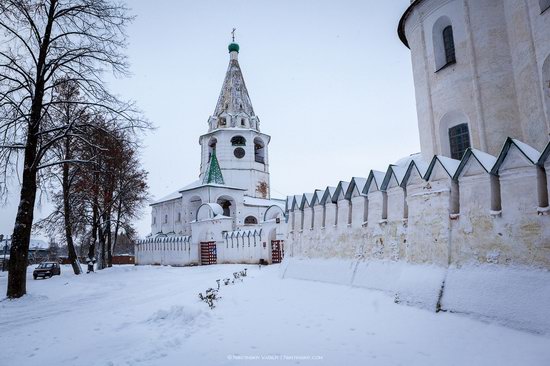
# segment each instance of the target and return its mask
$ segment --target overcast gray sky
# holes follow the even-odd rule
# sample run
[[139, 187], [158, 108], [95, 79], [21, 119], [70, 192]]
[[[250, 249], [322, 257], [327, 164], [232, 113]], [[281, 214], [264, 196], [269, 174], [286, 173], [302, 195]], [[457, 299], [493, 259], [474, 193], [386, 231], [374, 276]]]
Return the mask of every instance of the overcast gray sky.
[[[236, 35], [240, 48], [239, 60], [255, 111], [261, 120], [261, 131], [272, 136], [269, 150], [272, 196], [277, 197], [314, 191], [355, 176], [367, 176], [370, 169], [386, 170], [388, 164], [419, 150], [419, 145], [410, 52], [398, 39], [396, 30], [399, 19], [411, 1], [407, 0], [380, 1], [368, 0], [279, 0], [275, 1], [217, 0], [130, 0], [129, 4], [138, 17], [128, 30], [130, 45], [128, 50], [133, 77], [112, 82], [110, 87], [123, 97], [135, 100], [158, 129], [146, 135], [142, 159], [149, 176], [151, 195], [159, 198], [197, 179], [200, 162], [199, 136], [207, 131], [207, 119], [213, 112], [229, 60], [227, 49], [232, 28], [237, 28]], [[0, 233], [11, 235], [19, 193], [16, 187], [7, 205], [0, 208]], [[141, 235], [149, 234], [149, 211], [146, 207], [142, 220], [137, 225]], [[37, 214], [38, 218], [47, 214], [49, 206], [45, 202]]]

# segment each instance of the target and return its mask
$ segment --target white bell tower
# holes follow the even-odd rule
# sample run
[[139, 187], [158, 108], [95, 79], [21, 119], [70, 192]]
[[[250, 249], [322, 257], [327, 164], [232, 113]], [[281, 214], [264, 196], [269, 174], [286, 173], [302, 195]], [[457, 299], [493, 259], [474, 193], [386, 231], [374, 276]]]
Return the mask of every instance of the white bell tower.
[[247, 189], [246, 195], [253, 197], [270, 199], [270, 190], [268, 148], [270, 136], [259, 132], [259, 118], [255, 115], [238, 61], [239, 45], [235, 43], [233, 37], [233, 41], [228, 47], [230, 57], [229, 64], [214, 113], [208, 120], [208, 132], [200, 137], [201, 151], [201, 166], [200, 179], [203, 180], [210, 163], [214, 150], [225, 185]]

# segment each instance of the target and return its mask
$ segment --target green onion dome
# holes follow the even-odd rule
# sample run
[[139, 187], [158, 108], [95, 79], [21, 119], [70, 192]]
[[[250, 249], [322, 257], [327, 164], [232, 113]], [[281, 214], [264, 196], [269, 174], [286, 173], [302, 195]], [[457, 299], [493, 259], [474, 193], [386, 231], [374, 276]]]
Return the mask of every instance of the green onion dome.
[[228, 47], [229, 52], [234, 52], [232, 51], [239, 52], [239, 45], [236, 43], [230, 43]]

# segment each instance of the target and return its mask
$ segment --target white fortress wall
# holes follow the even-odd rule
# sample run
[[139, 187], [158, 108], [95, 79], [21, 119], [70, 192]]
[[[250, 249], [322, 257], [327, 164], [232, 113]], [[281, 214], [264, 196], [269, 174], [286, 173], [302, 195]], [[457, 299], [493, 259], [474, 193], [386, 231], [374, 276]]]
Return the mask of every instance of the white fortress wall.
[[[540, 206], [548, 203], [548, 156], [516, 140], [508, 139], [497, 158], [473, 149], [468, 150], [461, 162], [437, 155], [428, 163], [415, 157], [403, 165], [391, 165], [385, 173], [371, 171], [359, 192], [353, 177], [344, 195], [338, 188], [328, 188], [309, 199], [313, 207], [289, 206], [289, 217], [305, 218], [306, 226], [297, 225], [293, 231], [289, 225], [284, 276], [337, 283], [382, 290], [396, 296], [396, 301], [431, 309], [465, 313], [478, 317], [495, 319], [515, 327], [550, 333], [550, 318], [547, 310], [550, 306], [550, 237], [550, 218], [547, 207]], [[502, 303], [494, 306], [495, 298]], [[307, 224], [312, 216], [313, 225]]]

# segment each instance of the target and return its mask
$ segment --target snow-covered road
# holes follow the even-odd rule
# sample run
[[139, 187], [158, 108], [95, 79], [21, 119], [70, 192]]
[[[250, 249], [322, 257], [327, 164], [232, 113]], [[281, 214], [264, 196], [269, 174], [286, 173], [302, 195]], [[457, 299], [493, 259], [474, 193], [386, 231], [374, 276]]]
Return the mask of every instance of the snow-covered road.
[[[118, 266], [92, 275], [74, 276], [66, 265], [61, 276], [46, 280], [28, 281], [28, 296], [14, 301], [0, 301], [0, 365], [65, 365], [69, 366], [108, 365], [250, 365], [258, 364], [348, 365], [550, 365], [550, 338], [522, 332], [476, 321], [454, 314], [434, 313], [393, 303], [393, 299], [379, 292], [321, 283], [278, 278], [278, 266], [263, 267], [247, 266], [249, 275], [243, 282], [221, 288], [218, 308], [211, 310], [198, 300], [197, 293], [215, 285], [215, 279], [230, 277], [233, 272], [243, 269], [244, 265], [219, 265], [187, 268]], [[0, 275], [0, 290], [6, 291], [6, 273]]]

